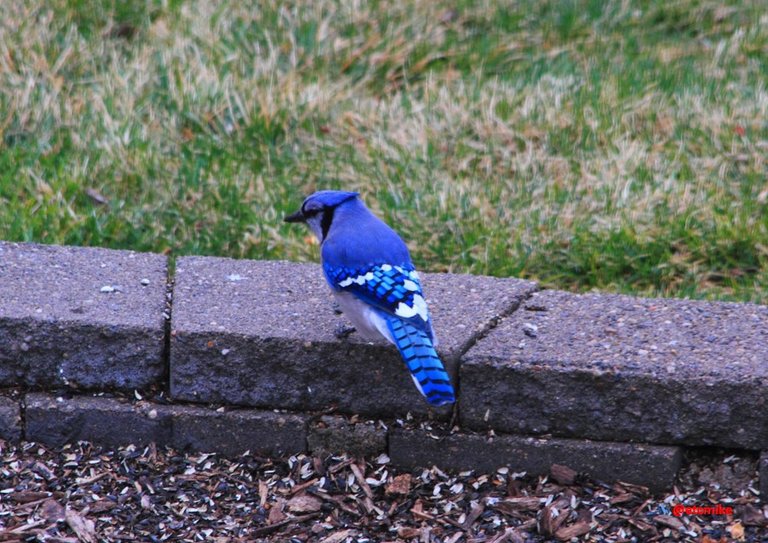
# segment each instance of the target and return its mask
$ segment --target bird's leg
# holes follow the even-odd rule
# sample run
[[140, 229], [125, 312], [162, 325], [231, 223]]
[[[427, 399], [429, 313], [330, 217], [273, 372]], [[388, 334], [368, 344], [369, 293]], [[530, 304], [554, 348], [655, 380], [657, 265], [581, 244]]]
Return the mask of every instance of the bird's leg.
[[[337, 324], [334, 331], [334, 335], [337, 339], [342, 340], [347, 338], [357, 330], [354, 326], [349, 326], [342, 322]], [[340, 315], [344, 314], [338, 301], [334, 300], [332, 303], [332, 307], [335, 314]]]
[[353, 333], [357, 330], [354, 326], [348, 326], [343, 323], [339, 323], [334, 330], [334, 334], [337, 339], [345, 339], [349, 337]]

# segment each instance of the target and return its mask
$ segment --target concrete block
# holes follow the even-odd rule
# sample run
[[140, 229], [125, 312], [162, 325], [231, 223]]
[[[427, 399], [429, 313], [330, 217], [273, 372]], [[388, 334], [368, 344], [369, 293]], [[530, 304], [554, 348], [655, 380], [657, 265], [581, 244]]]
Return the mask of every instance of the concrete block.
[[254, 454], [280, 456], [303, 452], [306, 448], [308, 417], [269, 411], [245, 410], [221, 411], [191, 405], [162, 405], [144, 401], [135, 404], [121, 399], [100, 397], [80, 396], [67, 399], [40, 393], [26, 395], [26, 439], [56, 446], [83, 440], [110, 447], [132, 444], [140, 446], [153, 442], [159, 445], [204, 452], [213, 452], [234, 456], [250, 450]]
[[763, 449], [768, 448], [768, 427], [764, 414], [768, 406], [768, 307], [751, 304], [720, 303], [663, 299], [645, 299], [614, 295], [578, 295], [546, 290], [535, 295], [466, 353], [461, 370], [462, 395], [460, 417], [464, 427], [481, 430], [490, 428], [507, 433], [528, 433], [616, 441], [625, 441]]
[[160, 255], [92, 248], [51, 246], [21, 243], [0, 242], [0, 350], [0, 386], [24, 385], [39, 388], [116, 389], [127, 390], [146, 387], [160, 380], [166, 373], [163, 358], [167, 271], [166, 258]]
[[26, 440], [39, 442], [54, 446], [59, 446], [81, 440], [88, 441], [107, 447], [115, 447], [131, 444], [142, 446], [152, 442], [162, 445], [171, 443], [172, 434], [172, 420], [170, 411], [164, 406], [157, 406], [147, 403], [137, 406], [124, 401], [112, 398], [80, 396], [69, 399], [34, 392], [25, 396]]
[[347, 418], [335, 416], [324, 416], [310, 426], [308, 438], [308, 448], [311, 453], [320, 456], [325, 456], [346, 453], [356, 457], [374, 458], [387, 451], [387, 429], [371, 421], [363, 422], [352, 422]]
[[21, 440], [22, 434], [22, 430], [20, 408], [19, 400], [5, 395], [0, 395], [0, 439], [12, 442], [17, 442]]
[[308, 416], [253, 410], [235, 410], [223, 412], [195, 406], [171, 406], [170, 410], [173, 418], [173, 437], [172, 444], [175, 448], [207, 452], [214, 452], [230, 456], [236, 456], [248, 451], [254, 454], [272, 457], [282, 457], [306, 451]]
[[653, 492], [661, 492], [671, 488], [682, 461], [682, 450], [678, 447], [552, 438], [548, 439], [507, 435], [498, 435], [491, 439], [484, 436], [467, 434], [455, 434], [438, 438], [423, 430], [407, 430], [395, 428], [390, 430], [389, 445], [389, 455], [394, 465], [410, 469], [437, 466], [442, 469], [457, 472], [467, 470], [475, 470], [481, 473], [494, 471], [500, 467], [506, 466], [515, 472], [524, 472], [535, 476], [549, 473], [552, 464], [565, 465], [592, 478], [606, 482], [622, 481], [647, 486]]
[[[264, 262], [188, 256], [177, 261], [171, 340], [171, 394], [174, 399], [278, 408], [305, 411], [335, 407], [339, 413], [360, 414], [371, 417], [430, 413], [428, 405], [417, 392], [395, 348], [384, 342], [371, 344], [353, 334], [346, 340], [338, 340], [333, 333], [338, 325], [349, 321], [334, 312], [332, 299], [319, 265], [281, 262]], [[424, 287], [440, 344], [438, 349], [450, 373], [455, 377], [458, 357], [501, 316], [510, 312], [536, 288], [534, 283], [511, 279], [424, 273]], [[451, 408], [445, 408], [437, 413], [447, 414]]]

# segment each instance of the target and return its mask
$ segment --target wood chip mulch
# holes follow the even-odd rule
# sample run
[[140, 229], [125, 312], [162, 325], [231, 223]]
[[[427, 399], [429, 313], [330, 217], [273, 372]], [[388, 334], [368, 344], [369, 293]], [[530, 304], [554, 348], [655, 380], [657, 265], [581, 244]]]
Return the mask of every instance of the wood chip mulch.
[[[768, 541], [768, 508], [758, 500], [754, 459], [732, 456], [692, 461], [672, 494], [652, 497], [645, 487], [624, 483], [606, 484], [584, 478], [566, 466], [555, 465], [548, 476], [534, 478], [502, 468], [494, 473], [447, 474], [436, 468], [413, 471], [394, 470], [385, 454], [367, 461], [344, 456], [321, 458], [301, 455], [280, 461], [247, 454], [232, 459], [209, 454], [183, 454], [171, 449], [126, 447], [111, 451], [83, 442], [54, 449], [33, 443], [11, 445], [0, 441], [0, 542], [96, 543], [102, 541], [211, 541], [215, 543], [274, 541], [335, 543], [387, 541], [509, 543], [556, 541], [634, 542], [681, 541], [705, 543]], [[674, 505], [732, 506], [733, 515], [672, 515]]]

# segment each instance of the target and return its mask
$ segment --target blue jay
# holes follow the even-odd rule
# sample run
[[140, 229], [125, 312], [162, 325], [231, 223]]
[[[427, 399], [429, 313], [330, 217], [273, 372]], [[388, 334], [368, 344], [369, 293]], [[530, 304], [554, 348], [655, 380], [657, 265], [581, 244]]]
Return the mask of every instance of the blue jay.
[[419, 280], [405, 243], [393, 230], [370, 211], [355, 192], [331, 191], [318, 191], [305, 199], [300, 210], [286, 217], [285, 222], [305, 222], [320, 242], [322, 265], [325, 277], [346, 316], [350, 319], [358, 332], [367, 339], [384, 338], [396, 346], [409, 369], [415, 385], [430, 404], [438, 406], [453, 403], [455, 399], [450, 379], [435, 350], [437, 342]]

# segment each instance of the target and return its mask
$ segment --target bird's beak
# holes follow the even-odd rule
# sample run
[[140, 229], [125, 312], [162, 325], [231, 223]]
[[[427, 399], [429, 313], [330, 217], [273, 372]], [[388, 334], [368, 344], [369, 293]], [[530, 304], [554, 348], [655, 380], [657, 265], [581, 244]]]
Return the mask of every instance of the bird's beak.
[[305, 222], [306, 218], [300, 209], [294, 213], [284, 217], [284, 222], [292, 223]]

